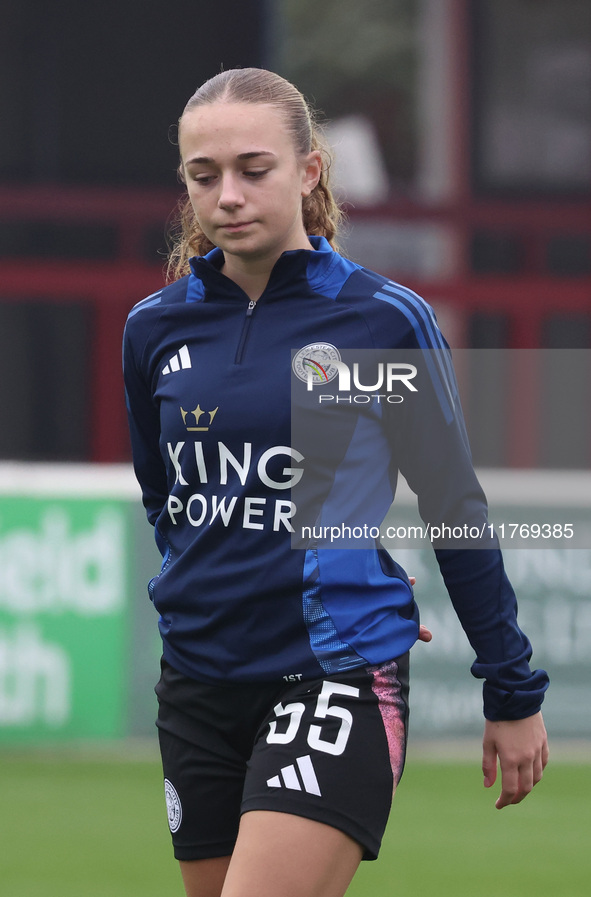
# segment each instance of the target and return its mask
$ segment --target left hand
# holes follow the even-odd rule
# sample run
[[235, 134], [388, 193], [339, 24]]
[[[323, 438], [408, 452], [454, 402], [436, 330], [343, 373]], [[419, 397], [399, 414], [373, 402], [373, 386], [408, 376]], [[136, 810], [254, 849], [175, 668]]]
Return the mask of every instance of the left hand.
[[483, 758], [482, 765], [485, 787], [492, 787], [496, 781], [498, 760], [501, 770], [501, 793], [495, 805], [498, 809], [521, 802], [541, 779], [549, 756], [547, 736], [541, 712], [519, 720], [493, 722], [486, 720], [483, 743]]

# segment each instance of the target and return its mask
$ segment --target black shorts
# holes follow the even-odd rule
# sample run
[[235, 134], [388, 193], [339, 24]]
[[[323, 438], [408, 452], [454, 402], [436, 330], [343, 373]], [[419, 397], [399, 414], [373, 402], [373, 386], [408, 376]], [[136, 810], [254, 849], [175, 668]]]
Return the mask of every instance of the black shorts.
[[340, 829], [362, 845], [365, 860], [377, 857], [395, 789], [404, 767], [408, 713], [408, 654], [380, 666], [361, 668], [320, 679], [293, 683], [210, 686], [185, 677], [163, 661], [161, 678], [156, 688], [159, 704], [158, 724], [169, 824], [177, 860], [194, 860], [232, 854], [242, 813], [253, 810], [270, 810], [304, 816]]

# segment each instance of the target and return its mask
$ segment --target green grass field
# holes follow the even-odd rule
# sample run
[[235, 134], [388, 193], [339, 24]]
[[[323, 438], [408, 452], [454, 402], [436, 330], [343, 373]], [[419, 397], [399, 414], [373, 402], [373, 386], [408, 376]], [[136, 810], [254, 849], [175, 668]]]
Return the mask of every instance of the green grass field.
[[[591, 764], [556, 762], [546, 770], [544, 781], [522, 805], [497, 812], [493, 803], [498, 790], [484, 791], [476, 755], [473, 762], [447, 760], [441, 763], [411, 757], [398, 792], [380, 860], [363, 865], [348, 893], [353, 897], [405, 897], [429, 895], [459, 897], [589, 897], [591, 881]], [[6, 897], [183, 897], [178, 869], [171, 855], [162, 794], [160, 766], [151, 751], [144, 757], [133, 747], [101, 755], [90, 752], [0, 752], [0, 893]]]

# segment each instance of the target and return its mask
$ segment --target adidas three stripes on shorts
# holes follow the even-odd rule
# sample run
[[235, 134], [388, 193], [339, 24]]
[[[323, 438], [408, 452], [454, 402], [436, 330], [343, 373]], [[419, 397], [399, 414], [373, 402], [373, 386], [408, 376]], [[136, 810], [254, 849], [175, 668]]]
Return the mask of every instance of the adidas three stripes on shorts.
[[241, 814], [253, 810], [270, 810], [307, 817], [342, 830], [363, 846], [365, 860], [377, 857], [390, 809], [392, 796], [403, 770], [406, 746], [408, 709], [408, 655], [378, 666], [369, 666], [309, 681], [218, 686], [200, 683], [181, 674], [162, 660], [162, 674], [156, 689], [159, 703], [158, 726], [164, 776], [166, 803], [175, 857], [181, 861], [231, 855], [237, 836]]

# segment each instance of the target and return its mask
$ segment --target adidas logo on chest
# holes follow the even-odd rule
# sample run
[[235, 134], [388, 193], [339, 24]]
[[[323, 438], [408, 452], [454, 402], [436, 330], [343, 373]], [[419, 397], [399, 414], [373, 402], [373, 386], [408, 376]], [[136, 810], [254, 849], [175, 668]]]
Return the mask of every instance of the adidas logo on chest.
[[190, 369], [192, 366], [189, 351], [187, 345], [185, 344], [170, 358], [168, 362], [162, 370], [162, 375], [167, 375], [182, 369]]

